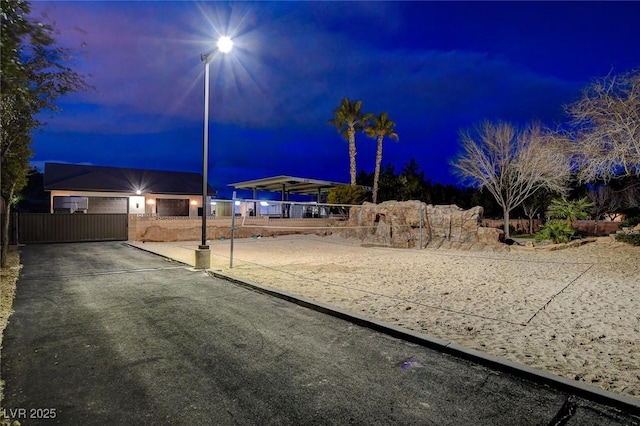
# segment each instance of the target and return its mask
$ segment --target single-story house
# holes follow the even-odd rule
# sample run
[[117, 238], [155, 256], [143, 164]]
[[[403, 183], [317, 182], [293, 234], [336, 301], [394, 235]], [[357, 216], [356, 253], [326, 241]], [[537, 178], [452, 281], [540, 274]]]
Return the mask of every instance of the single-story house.
[[[50, 193], [50, 213], [115, 213], [144, 214], [166, 216], [187, 216], [196, 217], [202, 215], [202, 202], [203, 182], [202, 175], [196, 173], [139, 169], [56, 163], [45, 163], [44, 180], [44, 189]], [[207, 184], [208, 200], [216, 192]], [[206, 203], [207, 215], [211, 214], [210, 203]]]

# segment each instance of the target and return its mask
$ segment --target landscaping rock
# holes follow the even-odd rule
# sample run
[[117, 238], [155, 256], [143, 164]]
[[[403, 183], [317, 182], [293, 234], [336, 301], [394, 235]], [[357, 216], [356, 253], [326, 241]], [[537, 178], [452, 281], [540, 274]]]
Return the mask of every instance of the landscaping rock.
[[359, 239], [365, 244], [410, 248], [417, 247], [422, 243], [422, 247], [472, 247], [474, 243], [480, 243], [485, 245], [498, 244], [504, 237], [502, 230], [481, 227], [483, 208], [478, 206], [468, 210], [464, 210], [455, 205], [432, 205], [413, 200], [404, 202], [388, 201], [378, 204], [366, 202], [361, 206], [351, 207], [348, 226], [342, 231], [345, 237], [354, 237]]

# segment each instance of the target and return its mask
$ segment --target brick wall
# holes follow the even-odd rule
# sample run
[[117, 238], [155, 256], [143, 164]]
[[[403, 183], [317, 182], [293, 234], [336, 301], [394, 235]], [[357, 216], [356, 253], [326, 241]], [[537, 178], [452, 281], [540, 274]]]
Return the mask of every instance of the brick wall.
[[[530, 234], [531, 232], [529, 229], [530, 224], [528, 219], [511, 219], [510, 223], [519, 234]], [[482, 219], [482, 227], [496, 228], [503, 229], [504, 224], [504, 220], [500, 219]], [[532, 222], [533, 232], [538, 228], [542, 221], [538, 219], [534, 219]]]
[[620, 222], [600, 221], [597, 222], [593, 220], [579, 220], [574, 222], [574, 226], [580, 231], [592, 236], [604, 236], [615, 233], [620, 229]]
[[[591, 236], [605, 236], [614, 233], [620, 229], [620, 222], [598, 221], [596, 226], [596, 221], [592, 220], [579, 220], [574, 222], [574, 227], [579, 230], [579, 231]], [[509, 222], [516, 230], [516, 232], [522, 234], [529, 233], [529, 219], [513, 219]], [[502, 229], [504, 222], [503, 220], [496, 220], [484, 219], [482, 222], [482, 226], [493, 228], [498, 228]], [[533, 226], [534, 232], [542, 223], [542, 221], [537, 219], [533, 221]]]

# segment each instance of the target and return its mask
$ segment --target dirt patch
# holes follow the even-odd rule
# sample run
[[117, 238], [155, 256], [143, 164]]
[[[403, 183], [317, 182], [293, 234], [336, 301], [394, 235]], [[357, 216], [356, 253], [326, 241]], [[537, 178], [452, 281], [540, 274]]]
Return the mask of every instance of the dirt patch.
[[[7, 325], [9, 316], [13, 313], [12, 306], [16, 288], [16, 284], [21, 267], [20, 262], [19, 251], [15, 248], [10, 248], [8, 254], [7, 263], [7, 267], [1, 269], [0, 282], [0, 362], [2, 358], [2, 339], [4, 330]], [[3, 380], [0, 378], [0, 406], [2, 405], [4, 384]], [[3, 413], [0, 410], [0, 425], [9, 424], [4, 417]]]

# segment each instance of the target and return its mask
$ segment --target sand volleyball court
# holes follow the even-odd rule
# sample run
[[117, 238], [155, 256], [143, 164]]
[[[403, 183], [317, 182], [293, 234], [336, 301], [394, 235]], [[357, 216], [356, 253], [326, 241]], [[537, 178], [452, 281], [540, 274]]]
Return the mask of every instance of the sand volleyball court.
[[[454, 342], [578, 381], [585, 382], [617, 393], [640, 398], [640, 248], [613, 241], [609, 236], [581, 246], [553, 251], [533, 249], [468, 251], [445, 249], [404, 249], [364, 246], [357, 240], [335, 236], [294, 235], [290, 236], [235, 239], [233, 268], [229, 269], [230, 240], [211, 242], [212, 267], [232, 275], [339, 307], [363, 315]], [[184, 243], [185, 248], [193, 249], [193, 243]]]

